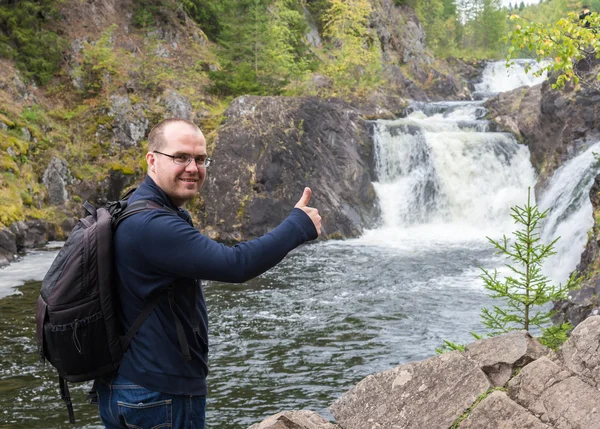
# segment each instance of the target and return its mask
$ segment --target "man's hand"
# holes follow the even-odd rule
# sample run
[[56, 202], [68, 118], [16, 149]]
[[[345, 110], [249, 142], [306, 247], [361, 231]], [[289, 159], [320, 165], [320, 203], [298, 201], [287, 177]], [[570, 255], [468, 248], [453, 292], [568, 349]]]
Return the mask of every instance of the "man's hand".
[[321, 235], [321, 218], [319, 214], [317, 209], [307, 206], [311, 198], [312, 192], [310, 188], [306, 187], [301, 198], [295, 206], [295, 208], [298, 208], [302, 210], [309, 216], [313, 223], [319, 236]]

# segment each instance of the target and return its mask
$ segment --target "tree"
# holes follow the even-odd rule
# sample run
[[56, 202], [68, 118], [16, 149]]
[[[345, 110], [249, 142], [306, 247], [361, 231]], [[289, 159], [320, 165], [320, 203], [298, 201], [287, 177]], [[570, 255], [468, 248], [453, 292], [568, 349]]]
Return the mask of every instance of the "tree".
[[334, 85], [338, 90], [347, 90], [351, 89], [358, 90], [365, 89], [375, 84], [381, 71], [380, 46], [378, 37], [369, 26], [369, 19], [372, 12], [371, 3], [367, 0], [330, 0], [330, 6], [324, 15], [324, 36], [330, 40], [331, 44], [329, 52], [331, 58], [324, 66], [325, 73], [333, 79]]
[[47, 83], [57, 70], [62, 60], [62, 50], [65, 46], [64, 40], [56, 33], [48, 28], [50, 19], [56, 17], [58, 13], [57, 2], [52, 0], [43, 0], [7, 1], [0, 1], [0, 56], [15, 60], [17, 66], [26, 78], [32, 78], [43, 84]]
[[[600, 27], [600, 17], [597, 13], [593, 13], [584, 19], [591, 25], [587, 29], [576, 13], [569, 13], [567, 17], [562, 18], [552, 25], [528, 20], [514, 14], [509, 18], [516, 23], [515, 29], [507, 34], [506, 39], [510, 44], [507, 56], [507, 67], [513, 64], [512, 60], [516, 58], [522, 58], [527, 52], [540, 62], [544, 61], [543, 65], [535, 74], [540, 75], [545, 72], [556, 72], [556, 81], [552, 88], [562, 88], [566, 82], [572, 81], [576, 84], [580, 83], [600, 90], [599, 76], [591, 76], [586, 73], [589, 69], [589, 64], [595, 59], [600, 57], [600, 39], [597, 32]], [[526, 69], [528, 72], [531, 68], [529, 64]]]
[[492, 273], [484, 269], [481, 276], [491, 297], [501, 299], [507, 303], [505, 307], [496, 306], [491, 310], [483, 307], [481, 316], [483, 324], [490, 330], [489, 336], [502, 334], [515, 330], [530, 330], [535, 327], [542, 332], [541, 343], [556, 349], [566, 338], [567, 331], [573, 328], [569, 323], [547, 328], [554, 312], [539, 309], [549, 302], [566, 299], [568, 292], [576, 287], [578, 279], [573, 275], [565, 285], [552, 286], [542, 271], [543, 263], [550, 256], [554, 254], [554, 246], [559, 238], [548, 244], [542, 244], [539, 231], [540, 223], [547, 215], [548, 211], [540, 212], [537, 206], [531, 204], [529, 191], [527, 203], [524, 207], [515, 206], [511, 210], [511, 216], [521, 228], [513, 233], [514, 239], [511, 243], [505, 235], [502, 241], [496, 241], [488, 237], [498, 253], [507, 257], [509, 261], [506, 265], [510, 273], [503, 279], [499, 279], [497, 270]]
[[[580, 279], [573, 275], [564, 286], [556, 286], [549, 284], [549, 279], [542, 272], [543, 264], [548, 257], [554, 254], [554, 246], [560, 237], [547, 244], [542, 244], [539, 232], [541, 221], [546, 218], [548, 211], [540, 212], [536, 204], [532, 206], [529, 189], [527, 203], [524, 207], [514, 206], [511, 210], [511, 216], [520, 229], [513, 232], [514, 238], [511, 243], [505, 235], [500, 242], [487, 237], [497, 250], [497, 254], [504, 255], [509, 261], [506, 265], [509, 273], [505, 278], [499, 279], [497, 270], [491, 272], [482, 268], [481, 277], [490, 296], [504, 301], [506, 306], [495, 306], [491, 309], [483, 308], [481, 312], [482, 323], [488, 328], [490, 337], [518, 330], [531, 331], [534, 327], [542, 333], [540, 341], [549, 348], [557, 349], [567, 338], [567, 333], [573, 328], [569, 322], [557, 326], [549, 325], [554, 312], [541, 309], [547, 303], [567, 298], [568, 292], [576, 288]], [[439, 353], [454, 350], [465, 351], [464, 345], [445, 340], [443, 346], [435, 350]], [[481, 335], [471, 333], [477, 339], [483, 339]]]

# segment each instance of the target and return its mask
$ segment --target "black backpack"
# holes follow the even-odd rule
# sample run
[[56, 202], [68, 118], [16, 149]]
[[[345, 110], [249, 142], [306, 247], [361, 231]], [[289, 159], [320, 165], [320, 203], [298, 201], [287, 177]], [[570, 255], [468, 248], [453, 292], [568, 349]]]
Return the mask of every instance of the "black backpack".
[[[70, 422], [75, 423], [74, 415], [67, 382], [78, 382], [94, 380], [100, 377], [110, 375], [117, 371], [123, 355], [131, 340], [158, 303], [159, 295], [147, 304], [128, 332], [124, 334], [117, 312], [118, 300], [114, 289], [115, 279], [112, 239], [113, 233], [123, 219], [142, 211], [156, 209], [174, 210], [149, 200], [140, 200], [128, 205], [127, 200], [132, 190], [121, 200], [97, 209], [86, 201], [83, 206], [87, 215], [77, 223], [43, 279], [36, 314], [36, 327], [39, 353], [41, 362], [47, 360], [58, 370], [61, 396], [67, 406]], [[95, 384], [91, 394], [95, 395]]]

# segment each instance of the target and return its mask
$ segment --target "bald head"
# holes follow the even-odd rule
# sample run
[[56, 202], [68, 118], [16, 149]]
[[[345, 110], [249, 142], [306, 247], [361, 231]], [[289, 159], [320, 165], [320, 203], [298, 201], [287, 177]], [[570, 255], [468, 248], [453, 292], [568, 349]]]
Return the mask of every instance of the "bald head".
[[161, 151], [167, 144], [167, 129], [178, 125], [191, 128], [197, 132], [202, 134], [197, 125], [188, 120], [180, 118], [172, 118], [161, 121], [153, 127], [148, 137], [148, 152]]

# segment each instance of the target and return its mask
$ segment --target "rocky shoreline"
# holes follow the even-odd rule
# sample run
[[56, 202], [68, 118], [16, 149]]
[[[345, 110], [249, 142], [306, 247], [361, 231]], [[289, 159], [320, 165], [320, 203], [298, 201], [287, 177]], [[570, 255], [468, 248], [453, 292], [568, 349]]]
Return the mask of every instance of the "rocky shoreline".
[[393, 429], [488, 429], [492, 428], [521, 429], [600, 429], [600, 315], [585, 320], [575, 329], [567, 342], [556, 352], [547, 349], [526, 332], [520, 331], [475, 342], [467, 346], [465, 352], [453, 351], [419, 362], [408, 363], [386, 371], [368, 376], [328, 407], [338, 423], [334, 424], [312, 411], [287, 411], [270, 417], [248, 429]]

